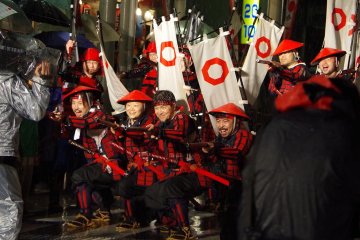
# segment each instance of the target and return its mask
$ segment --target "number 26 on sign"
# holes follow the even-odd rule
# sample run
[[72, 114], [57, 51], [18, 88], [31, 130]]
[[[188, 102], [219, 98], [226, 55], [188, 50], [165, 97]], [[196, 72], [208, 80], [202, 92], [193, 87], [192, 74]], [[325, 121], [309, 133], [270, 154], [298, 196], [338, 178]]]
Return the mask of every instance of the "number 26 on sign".
[[241, 43], [244, 44], [251, 42], [254, 36], [256, 28], [256, 25], [253, 25], [255, 19], [258, 13], [259, 0], [244, 0], [243, 2], [242, 11], [244, 22], [244, 24], [241, 30]]

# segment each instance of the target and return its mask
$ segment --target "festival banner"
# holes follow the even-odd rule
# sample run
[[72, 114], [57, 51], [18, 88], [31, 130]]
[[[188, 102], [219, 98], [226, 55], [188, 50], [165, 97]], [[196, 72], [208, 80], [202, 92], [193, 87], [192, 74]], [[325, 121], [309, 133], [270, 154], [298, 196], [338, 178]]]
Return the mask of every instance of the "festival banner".
[[158, 86], [159, 90], [168, 90], [173, 92], [177, 101], [178, 105], [185, 107], [186, 111], [188, 107], [186, 94], [184, 89], [184, 85], [185, 85], [181, 69], [181, 63], [183, 56], [179, 52], [176, 35], [175, 26], [175, 22], [178, 19], [170, 15], [170, 20], [166, 22], [165, 17], [162, 17], [162, 21], [160, 25], [157, 25], [156, 20], [153, 21], [154, 30], [158, 59]]
[[241, 69], [241, 76], [247, 96], [248, 100], [250, 104], [254, 104], [255, 101], [259, 93], [260, 88], [268, 70], [266, 64], [258, 64], [257, 60], [271, 61], [273, 53], [277, 47], [279, 43], [284, 30], [284, 26], [280, 29], [275, 25], [275, 21], [269, 22], [263, 18], [263, 12], [259, 16], [259, 20], [256, 32], [254, 38], [253, 42], [251, 43], [243, 65]]
[[328, 47], [342, 50], [347, 51], [347, 54], [342, 58], [342, 62], [340, 64], [341, 68], [349, 68], [354, 63], [350, 63], [350, 58], [353, 35], [355, 33], [356, 19], [356, 0], [327, 0], [327, 4], [326, 21], [325, 30], [324, 47]]
[[[209, 111], [223, 105], [231, 102], [244, 109], [242, 103], [243, 103], [237, 83], [237, 79], [234, 71], [234, 67], [232, 62], [225, 38], [230, 32], [224, 32], [220, 28], [220, 35], [212, 39], [208, 39], [204, 34], [203, 41], [194, 45], [188, 45], [194, 64], [196, 71], [197, 77], [207, 110]], [[214, 118], [211, 118], [214, 130], [216, 131]]]
[[114, 71], [112, 66], [111, 65], [108, 61], [106, 57], [104, 49], [100, 45], [101, 49], [101, 55], [103, 67], [104, 72], [106, 80], [106, 88], [104, 89], [107, 89], [111, 105], [114, 110], [113, 114], [117, 114], [121, 113], [125, 111], [125, 109], [124, 105], [117, 104], [117, 100], [126, 95], [129, 93], [128, 91], [122, 83]]

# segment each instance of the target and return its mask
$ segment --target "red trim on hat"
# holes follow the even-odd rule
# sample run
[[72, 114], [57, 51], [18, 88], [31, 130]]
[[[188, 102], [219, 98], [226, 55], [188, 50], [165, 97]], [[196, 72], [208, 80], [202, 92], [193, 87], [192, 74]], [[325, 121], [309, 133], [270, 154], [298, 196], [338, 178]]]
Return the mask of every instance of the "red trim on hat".
[[152, 102], [152, 98], [149, 97], [149, 96], [142, 92], [138, 90], [134, 90], [125, 96], [121, 98], [117, 101], [117, 103], [122, 104], [124, 104], [131, 101], [142, 102]]
[[297, 49], [303, 46], [304, 44], [299, 42], [287, 39], [284, 39], [278, 46], [277, 48], [272, 55], [275, 56], [280, 54], [283, 53], [293, 50]]
[[312, 65], [316, 65], [322, 60], [329, 57], [339, 57], [339, 58], [345, 55], [346, 53], [347, 52], [342, 50], [331, 48], [325, 48], [321, 49], [317, 56], [312, 60], [310, 64]]
[[223, 105], [208, 112], [208, 113], [214, 116], [216, 116], [216, 114], [227, 114], [241, 117], [246, 119], [250, 119], [248, 115], [239, 107], [237, 106], [233, 103], [229, 103], [224, 105]]
[[69, 97], [75, 94], [82, 92], [102, 92], [98, 89], [94, 88], [91, 87], [78, 85], [77, 87], [76, 87], [66, 94], [62, 96], [62, 99], [63, 101]]

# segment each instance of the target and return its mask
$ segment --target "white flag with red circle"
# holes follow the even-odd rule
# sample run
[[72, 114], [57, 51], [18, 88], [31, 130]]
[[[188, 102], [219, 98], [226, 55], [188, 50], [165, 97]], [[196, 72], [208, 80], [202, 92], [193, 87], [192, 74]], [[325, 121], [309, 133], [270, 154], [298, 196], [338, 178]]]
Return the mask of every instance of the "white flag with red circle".
[[171, 15], [170, 16], [170, 20], [166, 21], [164, 16], [160, 25], [157, 25], [156, 21], [153, 22], [155, 38], [156, 45], [158, 58], [158, 86], [159, 90], [168, 90], [173, 92], [177, 101], [177, 104], [188, 108], [186, 93], [184, 89], [185, 81], [184, 83], [183, 75], [181, 69], [181, 63], [183, 55], [179, 53], [174, 22], [178, 20]]
[[267, 73], [268, 69], [266, 64], [257, 64], [256, 59], [271, 61], [272, 57], [272, 53], [274, 52], [278, 45], [284, 30], [284, 26], [280, 29], [274, 25], [274, 21], [270, 22], [264, 19], [262, 12], [259, 16], [259, 21], [253, 41], [250, 44], [248, 52], [241, 70], [241, 76], [247, 96], [248, 100], [250, 104], [254, 104], [257, 97], [262, 83]]
[[[206, 39], [199, 43], [194, 45], [188, 45], [195, 67], [197, 77], [207, 110], [209, 111], [225, 104], [232, 102], [243, 109], [242, 100], [237, 82], [237, 80], [229, 51], [227, 45], [225, 37], [230, 32], [223, 32], [220, 29], [220, 34], [216, 38], [210, 39]], [[212, 123], [215, 130], [216, 131], [214, 120], [212, 118]]]
[[117, 114], [121, 113], [125, 111], [125, 106], [123, 105], [118, 104], [117, 101], [118, 100], [129, 93], [116, 74], [111, 65], [108, 61], [105, 54], [104, 50], [100, 45], [101, 49], [101, 57], [102, 59], [103, 69], [105, 76], [106, 82], [106, 86], [105, 90], [107, 90], [110, 102], [111, 105], [114, 110], [113, 114]]
[[352, 38], [356, 28], [356, 0], [327, 0], [326, 24], [325, 28], [324, 47], [336, 48], [342, 50], [347, 51], [347, 53], [342, 59], [341, 65], [343, 68], [347, 68], [353, 64], [349, 62], [351, 58], [349, 58], [351, 51]]

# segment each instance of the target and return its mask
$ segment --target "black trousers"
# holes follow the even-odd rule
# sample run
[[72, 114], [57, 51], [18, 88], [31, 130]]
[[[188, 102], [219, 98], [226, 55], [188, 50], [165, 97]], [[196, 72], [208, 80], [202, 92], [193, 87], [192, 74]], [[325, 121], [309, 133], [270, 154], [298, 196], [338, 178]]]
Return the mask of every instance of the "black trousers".
[[157, 182], [150, 186], [145, 190], [145, 202], [147, 207], [155, 209], [164, 209], [169, 208], [169, 200], [174, 199], [190, 199], [201, 194], [202, 190], [196, 173], [186, 173], [179, 175], [175, 176], [161, 182]]

